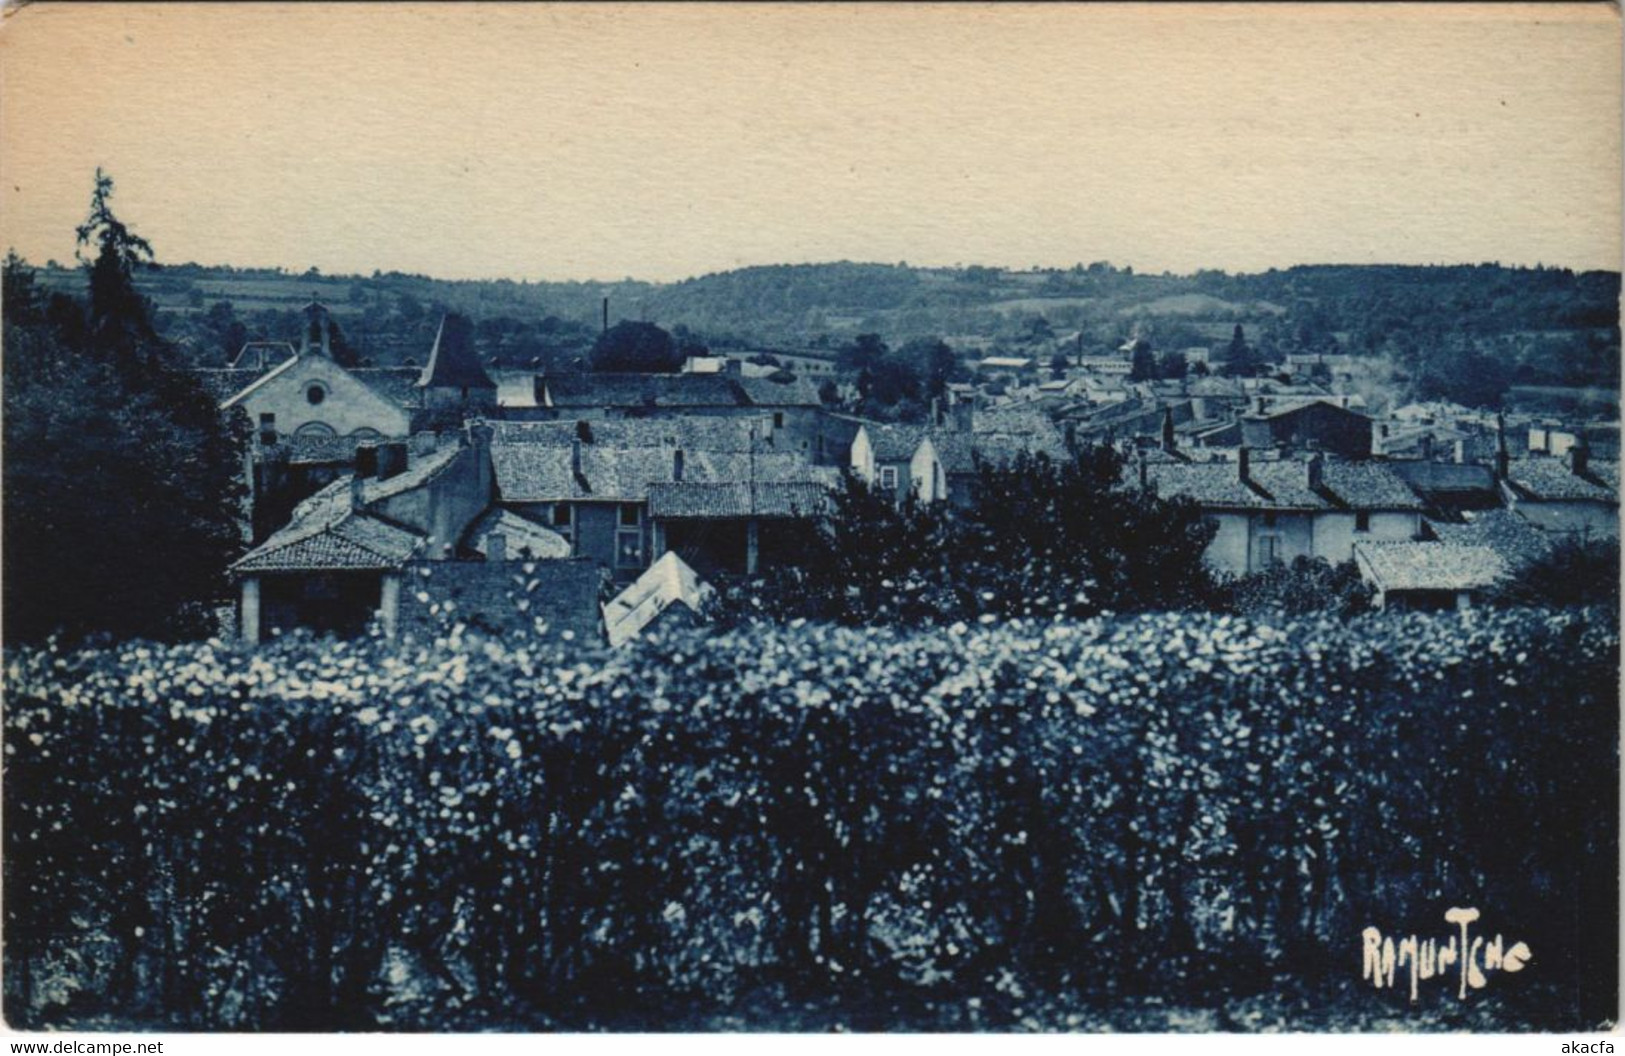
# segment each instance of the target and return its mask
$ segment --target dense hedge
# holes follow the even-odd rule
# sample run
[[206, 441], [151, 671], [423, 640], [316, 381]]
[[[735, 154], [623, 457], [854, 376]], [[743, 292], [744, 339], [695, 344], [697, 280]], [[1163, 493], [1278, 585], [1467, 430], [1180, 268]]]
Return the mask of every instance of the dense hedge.
[[[1276, 977], [1358, 983], [1362, 927], [1439, 934], [1446, 906], [1482, 906], [1487, 928], [1527, 939], [1537, 952], [1532, 970], [1469, 996], [1471, 1001], [1545, 1001], [1526, 1020], [1576, 1028], [1613, 1008], [1618, 626], [1611, 614], [1577, 611], [1369, 617], [1267, 626], [1227, 617], [1151, 616], [1072, 624], [1015, 623], [912, 632], [800, 627], [679, 635], [623, 652], [555, 660], [541, 647], [453, 638], [424, 647], [287, 641], [254, 654], [214, 645], [15, 652], [8, 657], [4, 789], [7, 1014], [13, 1023], [83, 1022], [89, 1016], [212, 1027], [322, 1029], [604, 1022], [629, 1009], [726, 1008], [760, 993], [877, 995], [979, 1009], [978, 1025], [1016, 1025], [1058, 998], [1111, 1003], [1158, 995], [1186, 1003], [1267, 989]], [[1404, 995], [1365, 995], [1406, 1016]], [[1456, 1003], [1448, 987], [1424, 993], [1423, 1004]]]

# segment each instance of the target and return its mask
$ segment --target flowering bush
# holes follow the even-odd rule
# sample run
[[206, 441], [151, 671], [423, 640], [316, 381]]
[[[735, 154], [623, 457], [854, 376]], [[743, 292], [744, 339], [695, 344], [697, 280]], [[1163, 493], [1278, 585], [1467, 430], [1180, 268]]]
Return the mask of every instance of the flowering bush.
[[565, 652], [458, 633], [421, 647], [289, 639], [255, 653], [213, 644], [86, 651], [18, 650], [7, 656], [4, 771], [7, 1013], [13, 1024], [65, 1023], [96, 1014], [208, 1028], [318, 1029], [608, 1022], [641, 1009], [730, 1008], [754, 992], [879, 995], [976, 1009], [981, 1026], [1013, 1025], [1060, 1000], [1259, 993], [1277, 976], [1357, 982], [1361, 928], [1435, 928], [1448, 905], [1481, 905], [1496, 929], [1531, 937], [1548, 990], [1503, 986], [1496, 994], [1560, 994], [1530, 1016], [1574, 1028], [1612, 1008], [1618, 631], [1610, 613], [1511, 610], [1458, 616], [1394, 615], [1267, 624], [1226, 616], [1158, 615], [1062, 624], [1020, 622], [909, 631], [812, 625], [674, 634], [622, 652]]

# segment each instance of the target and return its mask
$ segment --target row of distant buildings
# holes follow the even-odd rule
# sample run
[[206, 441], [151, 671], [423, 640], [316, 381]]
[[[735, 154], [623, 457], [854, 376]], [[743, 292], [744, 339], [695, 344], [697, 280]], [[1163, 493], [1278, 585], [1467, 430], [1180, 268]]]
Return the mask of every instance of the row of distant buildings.
[[1424, 455], [1403, 431], [1421, 422], [1376, 422], [1348, 397], [1317, 391], [1231, 387], [1221, 379], [1197, 379], [1123, 400], [1093, 402], [1072, 391], [994, 402], [973, 387], [958, 389], [915, 426], [868, 421], [825, 406], [807, 374], [727, 359], [676, 375], [490, 373], [481, 365], [467, 319], [446, 315], [423, 368], [350, 368], [333, 360], [325, 309], [312, 304], [300, 347], [249, 345], [229, 368], [199, 371], [227, 413], [243, 412], [255, 434], [244, 468], [251, 495], [244, 519], [249, 551], [235, 566], [240, 632], [251, 641], [293, 627], [353, 635], [375, 620], [387, 634], [415, 633], [449, 619], [496, 631], [522, 625], [582, 639], [627, 640], [656, 620], [695, 614], [715, 579], [750, 574], [792, 557], [847, 470], [898, 498], [968, 502], [980, 462], [1003, 462], [1023, 452], [1062, 458], [1082, 444], [1113, 443], [1131, 456], [1128, 484], [1194, 500], [1219, 526], [1207, 558], [1219, 570], [1243, 575], [1302, 555], [1358, 563], [1386, 604], [1461, 605], [1554, 539], [1575, 532], [1617, 535], [1617, 461], [1593, 457], [1584, 436], [1542, 426], [1542, 451], [1510, 450], [1507, 425], [1452, 418]]

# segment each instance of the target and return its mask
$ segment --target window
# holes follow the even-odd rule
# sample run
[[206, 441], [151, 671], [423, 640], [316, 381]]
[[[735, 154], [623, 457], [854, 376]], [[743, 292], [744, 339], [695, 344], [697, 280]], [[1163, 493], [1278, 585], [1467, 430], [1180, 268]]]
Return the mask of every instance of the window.
[[1278, 515], [1274, 512], [1267, 512], [1263, 514], [1262, 521], [1264, 527], [1273, 528], [1277, 526], [1278, 522]]
[[1268, 535], [1257, 538], [1258, 568], [1266, 568], [1280, 561], [1279, 551], [1280, 540], [1278, 536]]
[[894, 466], [885, 466], [880, 468], [879, 475], [881, 488], [894, 489], [898, 486], [898, 469]]
[[260, 442], [265, 445], [275, 445], [277, 442], [276, 417], [274, 413], [261, 413], [259, 417], [260, 421], [259, 429], [260, 435]]
[[572, 556], [575, 551], [575, 542], [573, 528], [572, 508], [569, 504], [557, 503], [552, 506], [550, 519], [553, 529], [566, 540], [571, 543]]
[[318, 382], [314, 382], [306, 387], [305, 393], [307, 401], [310, 405], [315, 406], [322, 404], [325, 400], [327, 393], [325, 386]]
[[296, 436], [307, 437], [318, 437], [322, 438], [333, 437], [337, 435], [333, 427], [318, 421], [312, 421], [301, 425], [296, 431]]
[[1370, 531], [1370, 512], [1365, 510], [1356, 511], [1355, 518], [1355, 531], [1361, 533], [1365, 533]]
[[640, 568], [644, 566], [643, 551], [643, 533], [641, 527], [641, 506], [633, 504], [624, 504], [619, 507], [618, 524], [616, 535], [616, 566], [622, 568]]
[[773, 425], [775, 429], [782, 429], [784, 426], [784, 412], [774, 412], [773, 417]]

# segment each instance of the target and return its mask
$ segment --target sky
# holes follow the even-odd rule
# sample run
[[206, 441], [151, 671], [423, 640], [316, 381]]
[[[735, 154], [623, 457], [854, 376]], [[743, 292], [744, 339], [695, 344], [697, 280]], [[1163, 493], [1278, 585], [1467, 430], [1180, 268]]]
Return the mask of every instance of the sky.
[[160, 260], [361, 273], [392, 269], [449, 278], [672, 280], [746, 265], [841, 260], [1034, 267], [1106, 260], [1141, 271], [1256, 270], [1302, 263], [1506, 263], [1618, 269], [1621, 255], [1621, 30], [1611, 5], [818, 5], [39, 4], [11, 10], [0, 29], [0, 240], [32, 261], [70, 260], [98, 165], [116, 179], [115, 211], [153, 244]]

